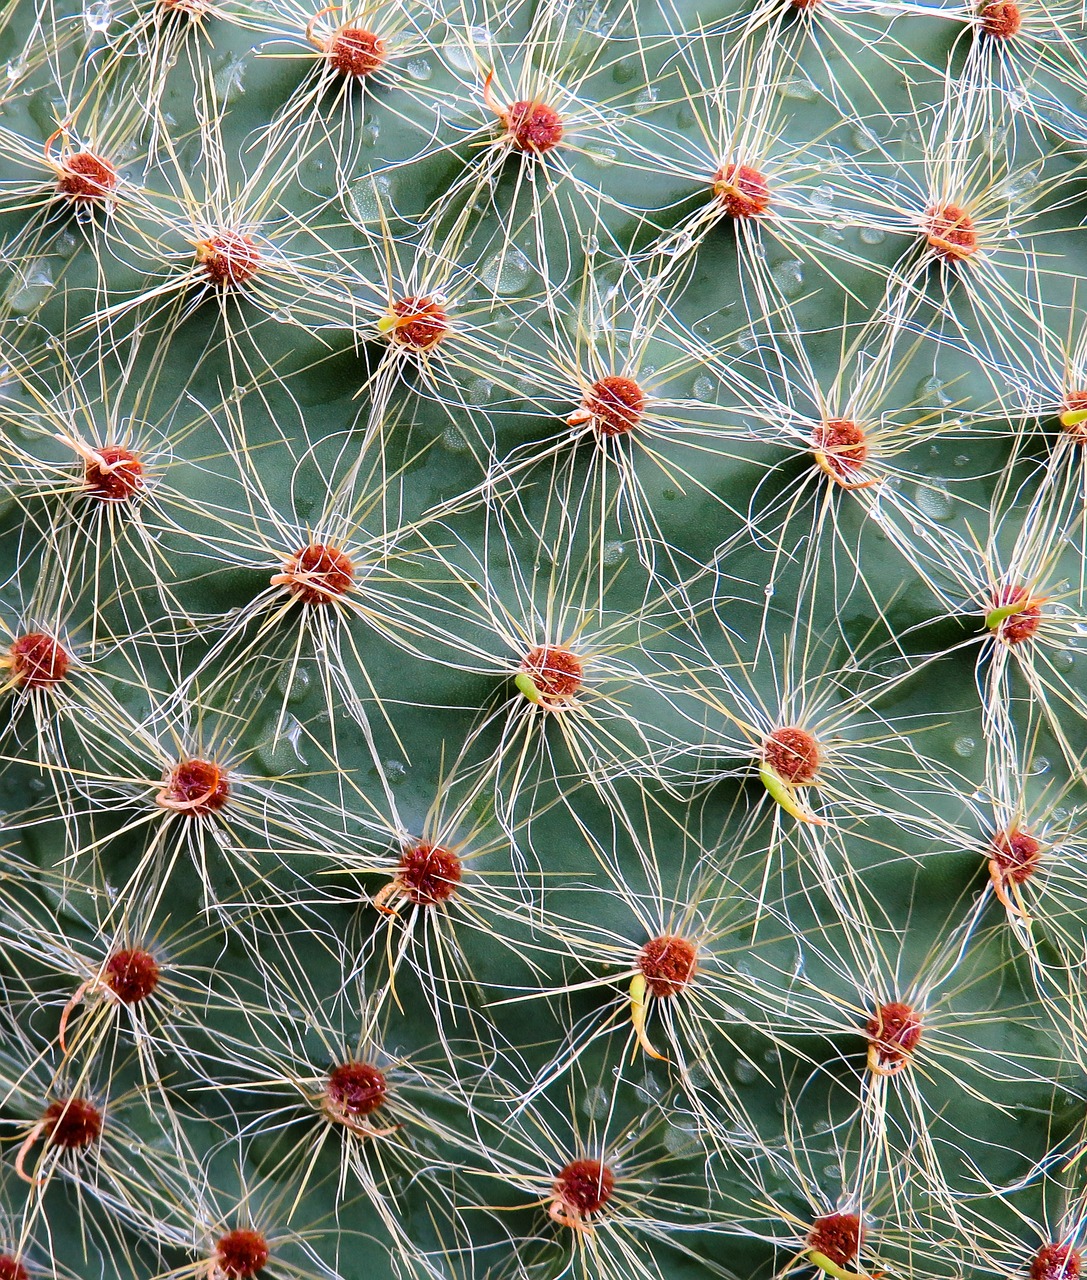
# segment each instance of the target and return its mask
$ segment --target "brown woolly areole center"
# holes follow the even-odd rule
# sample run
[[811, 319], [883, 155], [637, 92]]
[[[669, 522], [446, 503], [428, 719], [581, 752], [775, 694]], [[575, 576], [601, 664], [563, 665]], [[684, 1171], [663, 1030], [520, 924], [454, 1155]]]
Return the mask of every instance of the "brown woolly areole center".
[[635, 380], [619, 375], [609, 375], [594, 382], [583, 397], [581, 409], [570, 418], [571, 426], [588, 421], [599, 436], [610, 437], [628, 433], [640, 424], [647, 404], [646, 394]]
[[974, 221], [965, 209], [953, 203], [929, 205], [922, 222], [922, 230], [928, 245], [940, 260], [952, 264], [970, 257], [978, 251], [979, 240]]
[[840, 1267], [847, 1268], [856, 1258], [865, 1238], [865, 1229], [858, 1215], [850, 1213], [838, 1212], [816, 1218], [808, 1234], [807, 1243], [809, 1248], [818, 1252]]
[[882, 1005], [868, 1020], [865, 1030], [878, 1059], [879, 1065], [884, 1068], [902, 1066], [907, 1062], [921, 1039], [923, 1028], [921, 1018], [911, 1005], [895, 1001]]
[[101, 501], [118, 503], [132, 499], [143, 487], [143, 466], [137, 454], [122, 446], [114, 444], [107, 444], [93, 451], [95, 456], [87, 456], [84, 465], [84, 487], [87, 494]]
[[781, 780], [793, 786], [811, 785], [816, 779], [821, 761], [821, 754], [818, 741], [812, 733], [795, 726], [787, 726], [775, 730], [765, 739], [762, 750], [763, 759]]
[[450, 334], [449, 315], [443, 304], [432, 296], [412, 296], [400, 299], [393, 303], [387, 328], [389, 338], [401, 346], [420, 353], [430, 352]]
[[156, 799], [161, 807], [180, 811], [190, 815], [208, 815], [219, 811], [226, 805], [230, 794], [230, 786], [224, 771], [214, 762], [200, 758], [192, 758], [179, 762], [167, 775]]
[[30, 1280], [29, 1273], [24, 1265], [17, 1259], [9, 1254], [0, 1255], [0, 1280]]
[[1022, 28], [1023, 18], [1019, 5], [1012, 0], [983, 0], [976, 11], [981, 32], [988, 37], [1003, 40], [1016, 36]]
[[210, 283], [219, 288], [237, 287], [246, 284], [258, 271], [262, 258], [261, 252], [250, 235], [238, 231], [222, 230], [196, 244], [196, 257]]
[[561, 646], [545, 645], [532, 648], [520, 662], [520, 671], [531, 678], [542, 703], [554, 707], [569, 705], [581, 689], [583, 681], [583, 665], [581, 659], [571, 651]]
[[498, 114], [505, 131], [504, 138], [516, 149], [529, 154], [542, 155], [559, 145], [563, 139], [565, 130], [562, 117], [558, 111], [544, 102], [525, 100], [518, 100]]
[[71, 660], [69, 655], [55, 638], [44, 632], [30, 632], [16, 638], [9, 647], [7, 664], [10, 670], [12, 682], [20, 688], [31, 689], [49, 688], [62, 682], [67, 675]]
[[42, 1118], [43, 1130], [50, 1145], [67, 1150], [84, 1150], [100, 1137], [103, 1126], [103, 1117], [99, 1109], [86, 1098], [77, 1095], [67, 1099], [60, 1099], [49, 1104]]
[[220, 1276], [228, 1280], [251, 1280], [265, 1267], [271, 1255], [266, 1239], [260, 1232], [252, 1229], [239, 1228], [226, 1233], [217, 1241], [214, 1260], [217, 1270], [211, 1273], [216, 1280]]
[[997, 832], [992, 836], [989, 853], [991, 860], [995, 862], [1004, 880], [1022, 884], [1036, 872], [1042, 853], [1042, 843], [1028, 832], [1014, 827]]
[[771, 202], [769, 185], [763, 174], [751, 166], [735, 163], [728, 163], [720, 168], [714, 178], [713, 193], [725, 213], [732, 218], [751, 218], [767, 213]]
[[647, 942], [639, 955], [637, 963], [651, 993], [658, 998], [667, 998], [676, 995], [688, 985], [696, 971], [698, 949], [696, 944], [689, 939], [676, 935], [662, 934]]
[[1048, 1243], [1040, 1247], [1031, 1261], [1029, 1273], [1030, 1280], [1077, 1280], [1081, 1273], [1082, 1261], [1082, 1253], [1070, 1244]]
[[160, 980], [160, 969], [154, 957], [146, 950], [132, 948], [115, 951], [107, 960], [104, 970], [104, 979], [109, 989], [123, 1004], [130, 1005], [142, 1002], [155, 992]]
[[56, 194], [80, 205], [88, 205], [105, 201], [115, 192], [119, 179], [118, 172], [111, 162], [92, 152], [85, 151], [74, 153], [61, 159], [57, 164]]
[[1043, 617], [1041, 600], [1034, 598], [1028, 589], [1018, 584], [1005, 584], [994, 593], [990, 609], [994, 610], [1010, 606], [1019, 606], [1013, 614], [1000, 620], [993, 633], [1002, 641], [1011, 646], [1019, 645], [1033, 638], [1041, 627]]
[[329, 1074], [325, 1092], [325, 1111], [335, 1120], [350, 1121], [368, 1116], [380, 1108], [386, 1102], [389, 1090], [385, 1073], [373, 1064], [359, 1061], [345, 1063], [332, 1068]]
[[369, 76], [380, 70], [387, 60], [387, 46], [385, 40], [368, 29], [354, 27], [344, 27], [329, 37], [326, 46], [326, 56], [331, 67], [338, 73], [347, 77], [359, 79]]
[[610, 1199], [614, 1191], [615, 1177], [609, 1166], [596, 1159], [587, 1158], [572, 1161], [563, 1167], [553, 1183], [553, 1193], [556, 1199], [575, 1216], [584, 1216], [598, 1212]]
[[405, 850], [400, 860], [396, 879], [401, 892], [413, 903], [424, 906], [433, 906], [450, 898], [456, 891], [462, 879], [462, 862], [456, 853], [444, 847], [421, 841]]
[[811, 443], [813, 450], [822, 455], [833, 478], [844, 484], [852, 483], [868, 459], [869, 450], [864, 429], [853, 420], [835, 418], [816, 425], [813, 430]]
[[313, 543], [298, 550], [285, 562], [282, 571], [271, 578], [271, 585], [284, 586], [303, 603], [311, 606], [328, 605], [347, 594], [354, 582], [355, 574], [354, 564], [348, 555], [337, 547], [323, 543]]
[[[1087, 413], [1087, 388], [1070, 390], [1064, 396], [1061, 408], [1062, 414], [1070, 414]], [[1087, 444], [1087, 419], [1063, 427], [1064, 433], [1078, 444]]]

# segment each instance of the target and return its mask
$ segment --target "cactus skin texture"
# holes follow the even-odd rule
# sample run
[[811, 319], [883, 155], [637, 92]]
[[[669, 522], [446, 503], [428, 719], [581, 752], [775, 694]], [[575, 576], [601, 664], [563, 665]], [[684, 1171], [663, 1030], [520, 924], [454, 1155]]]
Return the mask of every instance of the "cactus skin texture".
[[1086, 36], [1081, 9], [1062, 0], [891, 0], [112, 0], [0, 0], [0, 557], [0, 979], [0, 1280], [663, 1280], [834, 1276], [838, 1280], [1077, 1280], [1087, 1248], [1087, 581]]

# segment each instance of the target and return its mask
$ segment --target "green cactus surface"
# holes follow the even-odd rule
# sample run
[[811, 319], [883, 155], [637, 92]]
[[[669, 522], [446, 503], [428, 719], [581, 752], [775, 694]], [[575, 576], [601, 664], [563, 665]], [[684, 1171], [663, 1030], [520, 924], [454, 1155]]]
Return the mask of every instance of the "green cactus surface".
[[1087, 25], [1071, 0], [83, 0], [0, 0], [0, 1280], [1080, 1280], [1087, 1243]]

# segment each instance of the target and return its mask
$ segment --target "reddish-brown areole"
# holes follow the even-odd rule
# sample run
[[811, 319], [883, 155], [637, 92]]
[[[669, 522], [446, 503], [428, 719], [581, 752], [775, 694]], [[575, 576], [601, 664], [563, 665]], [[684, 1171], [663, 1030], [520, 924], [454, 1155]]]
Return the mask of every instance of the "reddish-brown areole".
[[990, 856], [1004, 880], [1022, 884], [1035, 872], [1041, 859], [1042, 843], [1028, 832], [1014, 827], [996, 832], [991, 839]]
[[1081, 1251], [1069, 1244], [1049, 1243], [1040, 1247], [1031, 1262], [1029, 1272], [1030, 1280], [1077, 1280], [1081, 1273], [1082, 1259]]
[[952, 203], [929, 206], [922, 221], [922, 230], [928, 244], [940, 260], [951, 264], [969, 257], [978, 252], [979, 240], [974, 221], [966, 210]]
[[581, 659], [571, 651], [560, 646], [545, 645], [534, 647], [520, 662], [520, 671], [531, 678], [544, 705], [555, 707], [569, 704], [582, 687], [583, 665]]
[[808, 1247], [821, 1254], [839, 1267], [846, 1268], [855, 1260], [864, 1242], [865, 1230], [857, 1214], [837, 1212], [819, 1217], [814, 1222], [807, 1238]]
[[91, 152], [82, 151], [65, 157], [56, 163], [57, 178], [56, 193], [76, 204], [85, 206], [105, 201], [113, 194], [117, 187], [119, 179], [117, 170], [108, 160]]
[[306, 605], [328, 605], [347, 594], [354, 582], [355, 572], [353, 562], [345, 552], [330, 544], [314, 543], [299, 549], [285, 562], [282, 571], [271, 579], [271, 585], [284, 586]]
[[250, 235], [237, 231], [223, 230], [197, 243], [196, 257], [211, 285], [221, 288], [234, 287], [246, 284], [258, 271], [262, 258], [261, 252]]
[[1011, 38], [1018, 34], [1023, 24], [1022, 12], [1018, 4], [1011, 0], [983, 0], [977, 11], [980, 29], [986, 36], [1002, 40]]
[[825, 459], [826, 468], [833, 478], [846, 485], [852, 484], [867, 460], [869, 452], [864, 430], [852, 419], [829, 419], [813, 428], [811, 447]]
[[348, 1062], [335, 1067], [330, 1071], [326, 1088], [325, 1110], [332, 1118], [342, 1121], [350, 1121], [369, 1116], [386, 1102], [388, 1095], [388, 1085], [385, 1073], [372, 1064], [363, 1062]]
[[418, 905], [431, 906], [446, 900], [455, 893], [462, 878], [462, 863], [457, 854], [441, 846], [421, 841], [405, 850], [400, 861], [396, 878], [398, 887], [408, 900]]
[[647, 942], [639, 955], [637, 964], [646, 980], [646, 984], [652, 995], [658, 998], [666, 998], [678, 994], [689, 983], [695, 972], [697, 964], [697, 944], [681, 936], [664, 934], [656, 937]]
[[221, 810], [227, 803], [230, 793], [229, 782], [223, 770], [214, 762], [199, 758], [192, 758], [178, 763], [166, 778], [157, 800], [163, 807], [176, 809], [194, 815], [207, 815]]
[[100, 1137], [104, 1120], [99, 1109], [86, 1098], [76, 1095], [66, 1099], [59, 1099], [49, 1104], [42, 1119], [43, 1129], [50, 1145], [73, 1151], [86, 1149]]
[[606, 437], [621, 435], [631, 431], [640, 424], [647, 402], [647, 397], [637, 382], [632, 379], [617, 375], [610, 375], [594, 382], [583, 397], [581, 410], [573, 416], [572, 422], [589, 422], [598, 435]]
[[439, 301], [429, 296], [411, 296], [394, 302], [391, 309], [393, 320], [388, 329], [389, 337], [401, 346], [420, 353], [430, 352], [450, 333], [448, 312]]
[[895, 1001], [884, 1004], [869, 1018], [865, 1029], [878, 1066], [883, 1070], [900, 1068], [907, 1063], [922, 1036], [922, 1020], [910, 1004]]
[[87, 457], [84, 466], [84, 488], [86, 493], [100, 501], [116, 503], [132, 499], [144, 486], [142, 464], [137, 454], [122, 446], [108, 443], [94, 451], [96, 457]]
[[15, 1258], [6, 1254], [0, 1256], [0, 1280], [30, 1280], [29, 1273], [24, 1265]]
[[346, 77], [361, 78], [374, 74], [385, 64], [387, 57], [387, 43], [379, 36], [365, 28], [345, 27], [333, 34], [327, 42], [326, 53], [330, 65], [338, 73]]
[[69, 655], [55, 638], [43, 632], [30, 632], [16, 638], [9, 647], [8, 664], [11, 674], [11, 681], [20, 688], [31, 689], [47, 688], [58, 684], [64, 680], [68, 672], [71, 660]]
[[[1087, 413], [1087, 389], [1076, 389], [1067, 391], [1064, 397], [1061, 408], [1061, 414], [1068, 414]], [[1065, 433], [1079, 444], [1087, 443], [1087, 419], [1064, 427]]]
[[782, 781], [795, 786], [811, 785], [816, 779], [821, 759], [819, 743], [810, 732], [795, 726], [788, 726], [774, 730], [764, 741], [762, 752], [764, 761]]
[[559, 145], [564, 135], [564, 127], [561, 115], [547, 103], [525, 100], [518, 100], [500, 114], [500, 119], [506, 130], [505, 139], [515, 148], [525, 153], [541, 155]]
[[133, 948], [115, 951], [108, 959], [104, 971], [105, 983], [114, 996], [124, 1004], [131, 1005], [147, 999], [157, 988], [160, 978], [160, 970], [155, 958], [146, 950]]
[[609, 1200], [614, 1192], [615, 1178], [609, 1166], [596, 1159], [587, 1158], [572, 1161], [563, 1167], [553, 1183], [553, 1192], [556, 1200], [575, 1218], [582, 1217], [598, 1212]]
[[994, 635], [1009, 646], [1022, 644], [1035, 636], [1042, 623], [1042, 602], [1034, 598], [1025, 587], [1015, 584], [1005, 584], [994, 593], [989, 609], [994, 610], [1012, 605], [1021, 607], [1009, 616], [1002, 619], [993, 630]]
[[241, 1228], [225, 1233], [217, 1242], [214, 1261], [218, 1270], [211, 1273], [217, 1278], [221, 1276], [228, 1280], [252, 1280], [266, 1265], [270, 1257], [270, 1249], [264, 1236], [256, 1230]]
[[728, 162], [715, 175], [713, 186], [714, 194], [725, 213], [732, 218], [752, 218], [766, 213], [771, 203], [769, 185], [765, 177], [757, 170], [747, 165]]

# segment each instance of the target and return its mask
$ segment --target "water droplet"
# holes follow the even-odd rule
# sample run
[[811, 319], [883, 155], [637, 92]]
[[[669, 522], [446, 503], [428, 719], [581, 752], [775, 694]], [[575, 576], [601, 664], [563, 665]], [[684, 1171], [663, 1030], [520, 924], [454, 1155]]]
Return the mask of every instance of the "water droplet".
[[582, 1109], [587, 1116], [592, 1119], [602, 1119], [607, 1116], [609, 1108], [609, 1096], [606, 1090], [600, 1086], [593, 1086], [585, 1090], [582, 1102]]
[[488, 404], [494, 389], [494, 383], [487, 379], [477, 378], [470, 383], [466, 389], [468, 402], [474, 406], [482, 406]]
[[462, 37], [456, 36], [445, 43], [443, 47], [446, 59], [451, 66], [457, 70], [471, 72], [475, 70], [476, 64], [473, 48], [487, 48], [492, 40], [488, 28], [480, 26], [472, 28]]
[[704, 402], [711, 402], [715, 401], [717, 384], [714, 379], [704, 375], [697, 378], [692, 387], [692, 394], [694, 398]]
[[1062, 672], [1067, 672], [1071, 670], [1075, 663], [1075, 654], [1070, 650], [1065, 649], [1056, 652], [1051, 659], [1053, 666], [1058, 670]]
[[941, 522], [946, 522], [953, 517], [956, 507], [956, 501], [946, 489], [927, 486], [919, 486], [917, 490], [917, 505], [931, 519]]
[[409, 61], [406, 65], [407, 74], [416, 81], [423, 82], [427, 81], [431, 78], [433, 71], [430, 63], [424, 58], [417, 58]]
[[961, 736], [953, 742], [952, 747], [953, 751], [959, 756], [963, 758], [968, 758], [972, 756], [976, 749], [977, 744], [974, 738], [967, 736]]
[[865, 227], [860, 230], [859, 235], [859, 239], [864, 243], [870, 245], [877, 245], [883, 242], [886, 238], [885, 234], [881, 229], [873, 227]]
[[347, 188], [348, 215], [362, 222], [376, 221], [380, 216], [382, 205], [391, 202], [391, 182], [387, 175], [376, 176], [366, 175], [352, 181]]
[[531, 268], [528, 258], [516, 247], [510, 246], [494, 255], [483, 267], [482, 276], [484, 283], [497, 294], [504, 295], [514, 294], [524, 289], [529, 279]]
[[734, 1078], [738, 1084], [750, 1084], [759, 1079], [759, 1071], [755, 1064], [745, 1058], [739, 1058], [734, 1067]]
[[104, 32], [112, 22], [113, 15], [111, 6], [108, 0], [96, 0], [94, 2], [85, 6], [83, 15], [86, 25], [90, 31]]
[[401, 783], [407, 778], [407, 767], [404, 762], [396, 760], [388, 760], [383, 763], [382, 768], [388, 781], [394, 785]]
[[802, 77], [796, 77], [781, 81], [778, 86], [778, 91], [781, 96], [787, 99], [810, 102], [815, 100], [820, 96], [817, 88], [809, 79]]
[[18, 315], [26, 315], [44, 302], [52, 291], [54, 286], [52, 274], [46, 259], [32, 259], [13, 280], [6, 293], [6, 301], [12, 312]]
[[790, 259], [776, 265], [772, 272], [772, 277], [784, 296], [795, 299], [800, 296], [804, 288], [803, 263], [798, 259]]
[[626, 545], [621, 541], [616, 540], [605, 543], [602, 550], [602, 560], [605, 567], [613, 567], [622, 561], [627, 555]]
[[289, 668], [282, 672], [277, 681], [277, 686], [288, 702], [292, 704], [296, 704], [304, 700], [309, 690], [311, 682], [311, 677], [307, 668], [299, 666], [294, 671], [292, 680]]
[[443, 447], [453, 453], [459, 454], [467, 452], [469, 448], [468, 442], [462, 431], [456, 425], [450, 425], [444, 431], [441, 439]]

